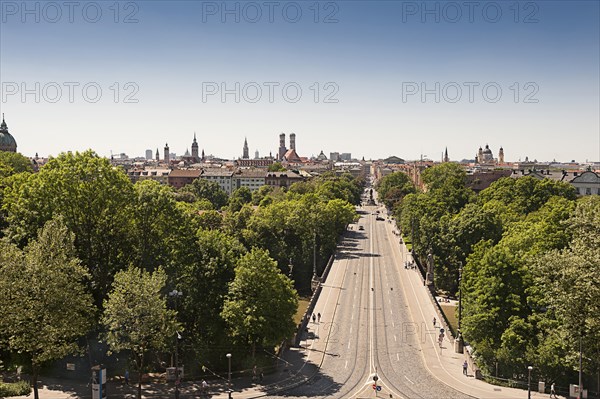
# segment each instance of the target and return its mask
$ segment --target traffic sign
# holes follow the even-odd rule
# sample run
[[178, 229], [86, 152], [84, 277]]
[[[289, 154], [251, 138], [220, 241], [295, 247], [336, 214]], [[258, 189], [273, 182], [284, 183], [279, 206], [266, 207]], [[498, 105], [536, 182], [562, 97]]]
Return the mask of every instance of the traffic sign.
[[376, 375], [373, 376], [373, 381], [378, 381], [378, 376]]
[[375, 391], [377, 389], [377, 385], [375, 384], [373, 384], [372, 387]]
[[381, 389], [381, 386], [377, 386], [376, 389], [377, 391], [381, 391], [382, 387]]

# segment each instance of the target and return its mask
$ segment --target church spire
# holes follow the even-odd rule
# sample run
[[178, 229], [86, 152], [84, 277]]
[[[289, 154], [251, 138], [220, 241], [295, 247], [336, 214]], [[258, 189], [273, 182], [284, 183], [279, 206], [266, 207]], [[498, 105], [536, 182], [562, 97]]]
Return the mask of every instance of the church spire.
[[243, 152], [242, 159], [249, 159], [249, 150], [247, 140], [247, 138], [245, 138], [243, 149]]

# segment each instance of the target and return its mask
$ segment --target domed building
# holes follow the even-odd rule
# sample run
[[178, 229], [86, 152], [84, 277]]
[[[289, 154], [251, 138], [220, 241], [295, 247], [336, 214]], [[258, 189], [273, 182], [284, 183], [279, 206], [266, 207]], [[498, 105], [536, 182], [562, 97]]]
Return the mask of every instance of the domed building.
[[0, 125], [0, 151], [16, 152], [17, 148], [16, 142], [14, 138], [8, 131], [7, 125], [4, 119], [4, 113], [2, 116], [2, 122]]
[[481, 164], [494, 164], [495, 160], [492, 152], [488, 145], [486, 143], [485, 149], [479, 148], [476, 158], [476, 163]]

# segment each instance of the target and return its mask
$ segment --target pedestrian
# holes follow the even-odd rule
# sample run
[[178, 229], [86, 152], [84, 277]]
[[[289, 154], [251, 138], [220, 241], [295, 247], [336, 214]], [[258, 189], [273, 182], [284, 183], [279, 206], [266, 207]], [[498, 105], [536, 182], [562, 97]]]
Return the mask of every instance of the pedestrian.
[[316, 321], [316, 317], [314, 313], [313, 312], [312, 317], [313, 323], [317, 322]]
[[260, 375], [260, 380], [261, 384], [264, 378], [264, 373], [261, 368]]
[[318, 322], [320, 323], [321, 318], [321, 314], [319, 312], [317, 315]]
[[436, 317], [433, 317], [433, 325], [435, 329], [436, 326]]
[[129, 386], [129, 373], [128, 369], [125, 370], [124, 379], [125, 385]]
[[257, 378], [257, 366], [255, 365], [253, 367], [253, 372], [252, 370], [253, 375], [252, 378], [252, 382], [255, 382]]
[[555, 390], [555, 385], [554, 381], [551, 385], [550, 392], [550, 398], [557, 398], [557, 396]]
[[466, 375], [467, 375], [468, 365], [467, 361], [466, 359], [463, 363], [463, 374]]

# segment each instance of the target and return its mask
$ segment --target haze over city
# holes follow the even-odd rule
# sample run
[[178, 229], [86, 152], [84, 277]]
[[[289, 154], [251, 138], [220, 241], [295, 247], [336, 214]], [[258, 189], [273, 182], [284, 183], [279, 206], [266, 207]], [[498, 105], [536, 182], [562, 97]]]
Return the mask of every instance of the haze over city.
[[257, 149], [262, 157], [277, 151], [279, 133], [297, 133], [297, 152], [305, 157], [331, 151], [348, 152], [357, 158], [377, 159], [393, 155], [415, 160], [424, 155], [437, 161], [447, 146], [451, 160], [473, 159], [479, 146], [504, 147], [507, 160], [531, 159], [586, 162], [600, 160], [599, 81], [599, 2], [481, 2], [471, 6], [458, 2], [273, 2], [86, 2], [74, 4], [2, 1], [0, 47], [1, 110], [22, 154], [55, 155], [63, 151], [93, 149], [101, 155], [125, 153], [132, 157], [168, 145], [178, 155], [188, 150], [194, 133], [205, 153], [227, 158], [239, 157], [246, 137], [252, 156]]

